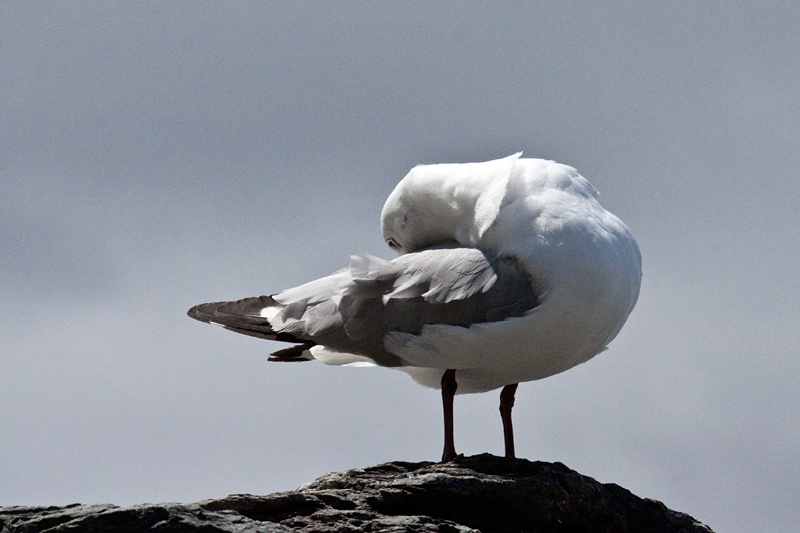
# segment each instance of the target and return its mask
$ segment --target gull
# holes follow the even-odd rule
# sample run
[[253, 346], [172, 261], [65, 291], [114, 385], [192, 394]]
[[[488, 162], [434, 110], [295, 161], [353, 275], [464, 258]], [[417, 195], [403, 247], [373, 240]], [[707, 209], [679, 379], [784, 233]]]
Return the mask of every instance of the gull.
[[444, 416], [444, 462], [456, 457], [453, 433], [453, 402], [455, 393], [479, 393], [501, 388], [500, 407], [506, 457], [515, 457], [511, 413], [518, 384], [551, 376], [569, 369], [603, 352], [620, 331], [637, 301], [642, 275], [640, 250], [625, 223], [599, 205], [597, 190], [573, 168], [550, 160], [523, 158], [521, 152], [501, 159], [476, 163], [420, 165], [408, 172], [387, 199], [381, 214], [382, 234], [387, 245], [400, 255], [390, 261], [364, 254], [351, 256], [348, 267], [320, 279], [272, 295], [201, 304], [189, 310], [188, 316], [241, 334], [293, 344], [270, 355], [269, 360], [284, 362], [317, 360], [330, 365], [377, 365], [404, 371], [421, 385], [441, 390]]

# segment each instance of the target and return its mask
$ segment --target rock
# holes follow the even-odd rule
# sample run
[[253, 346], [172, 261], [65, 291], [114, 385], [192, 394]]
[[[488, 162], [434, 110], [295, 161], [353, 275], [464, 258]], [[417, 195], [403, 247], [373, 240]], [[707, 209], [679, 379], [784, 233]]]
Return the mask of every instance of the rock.
[[502, 458], [485, 454], [471, 457], [460, 456], [450, 463], [417, 463], [393, 462], [367, 468], [330, 473], [295, 490], [263, 496], [242, 494], [190, 504], [148, 504], [122, 508], [111, 505], [70, 505], [63, 507], [0, 507], [0, 533], [71, 532], [161, 532], [166, 533], [213, 532], [287, 532], [300, 530], [312, 532], [503, 532], [692, 532], [713, 533], [690, 516], [668, 509], [662, 502], [639, 498], [616, 484], [602, 484], [561, 464]]

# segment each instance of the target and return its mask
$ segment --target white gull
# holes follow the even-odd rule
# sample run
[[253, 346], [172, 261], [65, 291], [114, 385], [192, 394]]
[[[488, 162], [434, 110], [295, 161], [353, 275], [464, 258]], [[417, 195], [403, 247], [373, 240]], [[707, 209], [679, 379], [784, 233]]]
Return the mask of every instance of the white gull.
[[502, 387], [500, 411], [503, 420], [506, 456], [515, 456], [511, 415], [517, 383], [553, 376], [586, 361], [606, 349], [619, 332], [637, 301], [641, 278], [641, 258], [637, 244], [625, 224], [598, 203], [596, 189], [573, 168], [547, 160], [522, 158], [519, 154], [483, 163], [420, 165], [411, 170], [386, 200], [381, 217], [383, 238], [400, 256], [390, 261], [367, 255], [351, 256], [349, 267], [323, 278], [273, 295], [197, 305], [188, 312], [190, 317], [240, 333], [295, 344], [270, 356], [273, 361], [318, 360], [331, 365], [374, 364], [404, 371], [422, 385], [442, 390], [445, 424], [444, 461], [454, 458], [452, 407], [454, 393], [478, 393]]

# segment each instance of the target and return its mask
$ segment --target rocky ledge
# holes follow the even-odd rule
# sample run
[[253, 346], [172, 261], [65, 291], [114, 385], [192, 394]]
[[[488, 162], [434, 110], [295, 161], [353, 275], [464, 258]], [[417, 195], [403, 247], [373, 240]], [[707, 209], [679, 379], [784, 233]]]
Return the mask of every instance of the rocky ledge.
[[190, 504], [148, 504], [125, 507], [75, 504], [62, 507], [0, 507], [0, 533], [69, 532], [289, 532], [298, 530], [312, 532], [637, 532], [712, 532], [687, 514], [670, 510], [662, 502], [640, 498], [616, 484], [603, 484], [559, 464], [502, 458], [484, 454], [479, 456], [459, 457], [448, 463], [419, 463], [393, 462], [367, 468], [330, 473], [295, 490], [263, 496], [242, 494]]

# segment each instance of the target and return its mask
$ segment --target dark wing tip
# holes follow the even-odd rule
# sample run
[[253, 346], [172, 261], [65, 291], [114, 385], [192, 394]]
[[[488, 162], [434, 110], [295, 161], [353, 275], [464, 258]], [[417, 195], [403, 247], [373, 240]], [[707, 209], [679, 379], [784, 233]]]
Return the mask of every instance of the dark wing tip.
[[229, 330], [242, 334], [269, 340], [274, 340], [293, 343], [301, 343], [306, 342], [290, 334], [281, 332], [275, 332], [267, 318], [261, 316], [261, 311], [265, 308], [280, 305], [268, 296], [244, 298], [240, 300], [215, 302], [200, 304], [193, 307], [187, 312], [188, 316], [201, 322], [219, 325]]
[[213, 303], [206, 303], [197, 305], [188, 310], [187, 315], [196, 320], [207, 323], [210, 323], [215, 314], [217, 308], [222, 304], [227, 302], [215, 302]]
[[242, 321], [263, 323], [266, 320], [261, 316], [261, 312], [264, 308], [278, 305], [270, 296], [261, 296], [259, 297], [250, 297], [239, 300], [231, 301], [210, 302], [197, 305], [191, 308], [187, 313], [188, 316], [197, 320], [205, 322], [212, 322], [219, 323], [220, 319], [234, 319]]

